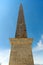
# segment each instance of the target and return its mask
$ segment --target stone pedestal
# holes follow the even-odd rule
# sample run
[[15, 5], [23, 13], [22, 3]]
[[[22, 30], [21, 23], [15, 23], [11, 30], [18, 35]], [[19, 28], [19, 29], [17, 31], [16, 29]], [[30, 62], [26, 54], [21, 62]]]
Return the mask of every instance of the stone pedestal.
[[14, 38], [16, 39], [12, 38], [14, 39], [10, 39], [11, 45], [11, 49], [10, 60], [9, 65], [34, 65], [33, 61], [32, 52], [32, 46], [31, 48], [32, 43], [32, 39], [30, 38]]

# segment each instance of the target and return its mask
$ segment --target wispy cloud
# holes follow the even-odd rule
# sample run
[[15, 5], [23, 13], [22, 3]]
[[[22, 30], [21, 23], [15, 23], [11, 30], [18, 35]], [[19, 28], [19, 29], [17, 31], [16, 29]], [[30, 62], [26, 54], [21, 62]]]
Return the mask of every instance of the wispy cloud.
[[33, 48], [33, 53], [34, 63], [37, 64], [43, 64], [43, 35], [41, 35], [41, 37], [39, 41], [37, 42], [37, 46]]
[[8, 49], [3, 49], [5, 50], [0, 50], [0, 61], [1, 65], [8, 65], [9, 63], [9, 62], [10, 50]]
[[41, 39], [40, 39], [38, 43], [37, 41], [37, 46], [33, 48], [33, 52], [36, 51], [43, 51], [43, 35], [41, 35]]

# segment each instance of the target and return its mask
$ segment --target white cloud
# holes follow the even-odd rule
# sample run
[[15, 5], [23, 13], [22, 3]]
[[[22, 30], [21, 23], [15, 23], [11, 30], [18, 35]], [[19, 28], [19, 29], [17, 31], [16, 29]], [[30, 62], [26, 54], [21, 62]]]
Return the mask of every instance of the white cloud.
[[43, 51], [43, 35], [41, 35], [41, 38], [37, 44], [37, 45], [34, 49], [33, 47], [33, 52], [36, 51]]
[[43, 64], [43, 55], [41, 56], [40, 54], [36, 55], [38, 54], [34, 54], [33, 59], [34, 57], [34, 64]]
[[38, 43], [37, 41], [37, 46], [33, 48], [33, 53], [34, 63], [37, 64], [43, 64], [43, 35], [41, 35], [41, 37], [39, 41]]
[[8, 49], [3, 49], [5, 50], [0, 50], [0, 61], [1, 65], [8, 65], [9, 63], [9, 62], [10, 50]]

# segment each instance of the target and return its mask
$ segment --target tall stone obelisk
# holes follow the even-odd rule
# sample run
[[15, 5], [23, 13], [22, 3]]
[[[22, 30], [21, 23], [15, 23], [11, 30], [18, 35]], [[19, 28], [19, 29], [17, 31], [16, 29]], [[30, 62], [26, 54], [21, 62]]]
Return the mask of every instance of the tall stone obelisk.
[[17, 27], [16, 31], [15, 38], [10, 38], [11, 46], [11, 51], [10, 58], [9, 65], [34, 65], [33, 60], [32, 51], [32, 46], [31, 48], [32, 42], [33, 41], [32, 38], [27, 38], [26, 27], [24, 17], [23, 8], [21, 3], [20, 8], [18, 18]]

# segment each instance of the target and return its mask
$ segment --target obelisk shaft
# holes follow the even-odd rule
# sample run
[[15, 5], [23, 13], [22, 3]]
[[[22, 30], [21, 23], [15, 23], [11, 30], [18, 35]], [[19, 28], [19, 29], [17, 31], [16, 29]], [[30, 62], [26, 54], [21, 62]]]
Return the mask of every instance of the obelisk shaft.
[[18, 18], [17, 25], [16, 33], [15, 37], [18, 38], [27, 38], [26, 26], [25, 23], [23, 10], [22, 3], [20, 6]]

